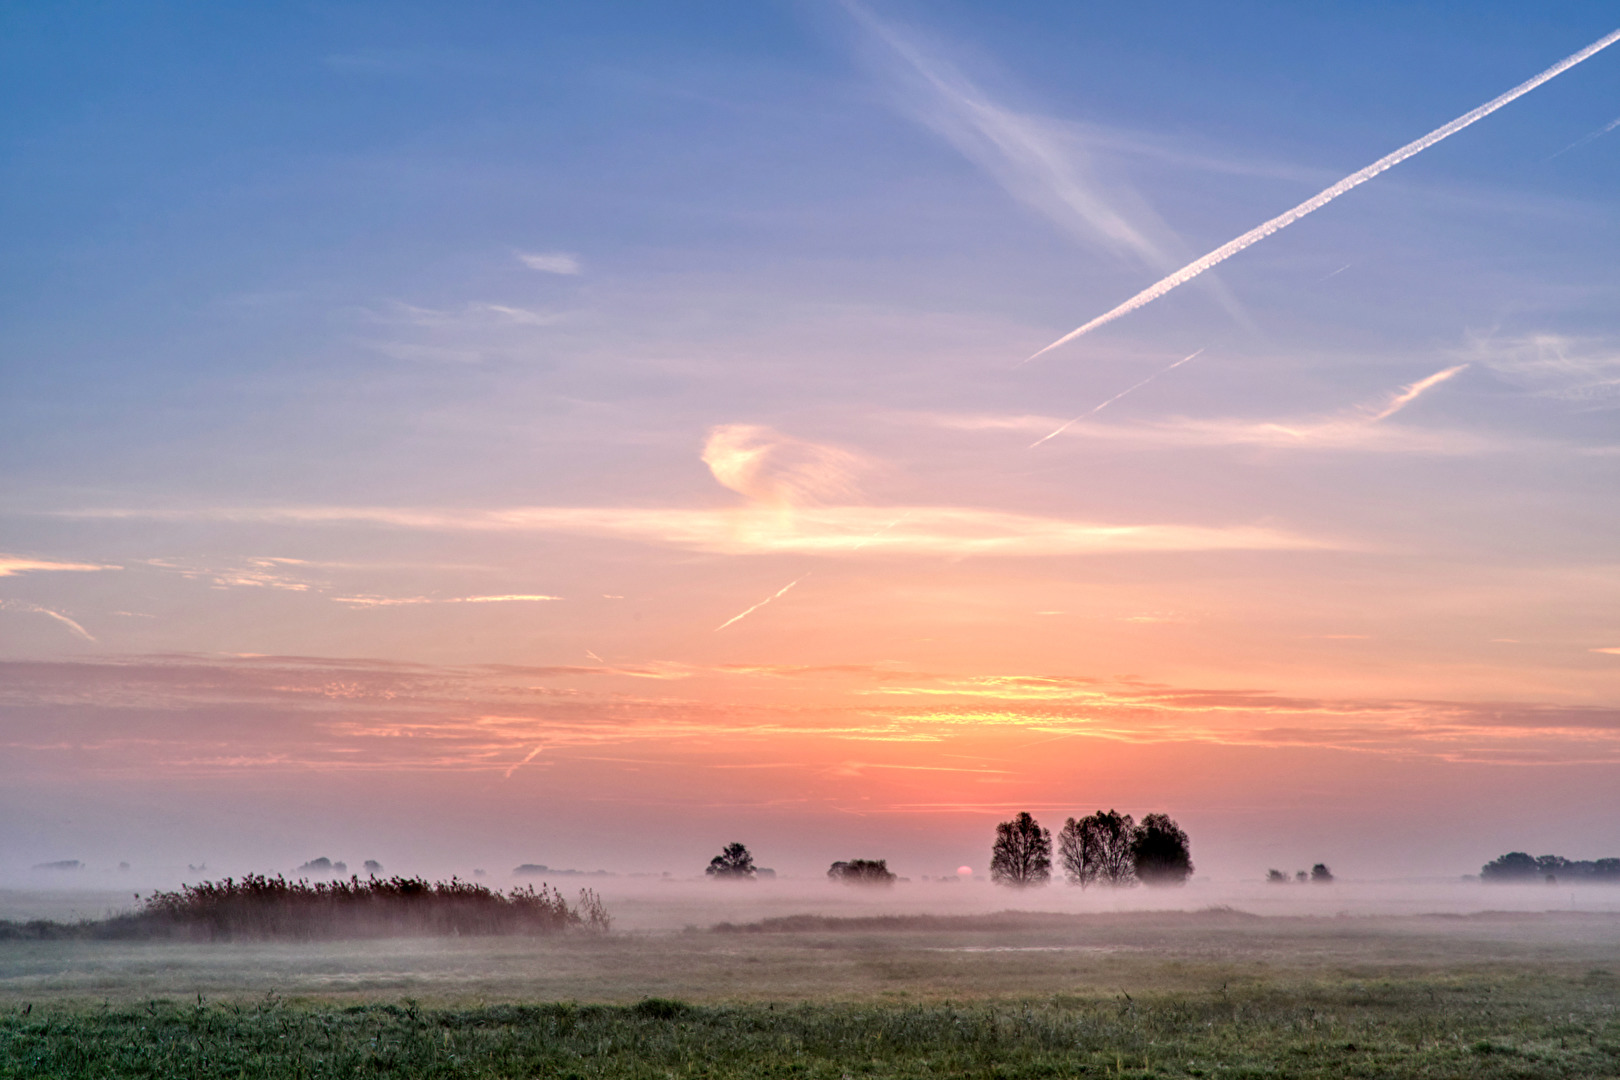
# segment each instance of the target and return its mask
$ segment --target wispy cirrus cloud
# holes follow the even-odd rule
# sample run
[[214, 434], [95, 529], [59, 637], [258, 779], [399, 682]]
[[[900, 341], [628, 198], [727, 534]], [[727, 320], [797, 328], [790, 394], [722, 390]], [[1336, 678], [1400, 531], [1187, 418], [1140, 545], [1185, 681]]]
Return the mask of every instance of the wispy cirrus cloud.
[[1467, 368], [1469, 364], [1460, 364], [1445, 369], [1410, 384], [1391, 396], [1390, 400], [1369, 417], [1369, 422], [1376, 423], [1386, 419], [1403, 409], [1433, 387], [1454, 377]]
[[118, 569], [121, 567], [99, 564], [65, 562], [51, 559], [19, 555], [0, 554], [0, 578], [24, 573], [39, 572], [85, 572]]
[[0, 609], [17, 611], [42, 615], [54, 620], [74, 635], [86, 641], [94, 642], [98, 640], [92, 635], [76, 620], [61, 612], [37, 604], [14, 600], [0, 601]]
[[762, 425], [730, 424], [710, 428], [701, 457], [718, 483], [760, 504], [790, 506], [846, 498], [856, 492], [855, 476], [867, 466], [858, 455], [841, 449], [792, 438]]
[[858, 4], [846, 2], [845, 7], [893, 62], [884, 67], [902, 88], [908, 110], [998, 182], [1007, 192], [1082, 240], [1101, 244], [1153, 268], [1167, 267], [1171, 261], [1161, 241], [1170, 231], [1134, 192], [1120, 182], [1106, 182], [1099, 177], [1076, 129], [1050, 119], [1016, 111], [997, 102], [950, 63]]
[[[1063, 437], [1140, 445], [1146, 447], [1217, 447], [1221, 446], [1401, 454], [1463, 455], [1502, 451], [1524, 444], [1455, 430], [1432, 430], [1370, 425], [1363, 420], [1335, 418], [1268, 421], [1221, 418], [1172, 417], [1160, 420], [1129, 423], [1076, 423], [1064, 430]], [[916, 420], [951, 430], [1045, 433], [1063, 420], [1047, 415], [924, 414]]]
[[[759, 693], [781, 677], [777, 671], [673, 666], [679, 677], [717, 676], [677, 697], [636, 692], [635, 678], [660, 670], [430, 665], [288, 657], [173, 657], [0, 663], [0, 745], [12, 761], [41, 767], [71, 757], [76, 774], [133, 771], [148, 776], [182, 772], [419, 770], [505, 774], [523, 761], [567, 761], [595, 754], [630, 754], [638, 764], [683, 763], [681, 767], [758, 759], [762, 747], [820, 746], [841, 762], [851, 742], [932, 747], [945, 759], [994, 745], [1000, 758], [1032, 762], [1050, 755], [1044, 744], [1064, 738], [1142, 745], [1198, 744], [1286, 750], [1305, 748], [1400, 758], [1529, 766], [1620, 763], [1620, 709], [1525, 702], [1424, 700], [1288, 696], [1264, 690], [1145, 685], [1080, 674], [904, 674], [885, 669], [838, 671], [849, 698], [811, 707], [792, 689], [775, 702]], [[72, 720], [74, 739], [64, 743], [36, 710]], [[918, 767], [961, 763], [912, 755], [903, 764]]]
[[[1163, 141], [1107, 132], [1009, 107], [997, 101], [945, 58], [853, 0], [845, 0], [844, 6], [889, 62], [881, 66], [899, 89], [906, 112], [937, 133], [1011, 195], [1084, 243], [1100, 246], [1160, 273], [1188, 256], [1184, 244], [1117, 168], [1109, 168], [1109, 152], [1170, 159], [1185, 167], [1250, 172], [1251, 168], [1171, 150]], [[1239, 322], [1248, 322], [1247, 314], [1217, 279], [1205, 283], [1220, 303]]]
[[1265, 526], [1103, 523], [967, 507], [746, 507], [731, 509], [592, 507], [529, 507], [463, 511], [391, 507], [284, 506], [198, 508], [193, 510], [114, 508], [57, 512], [54, 516], [85, 520], [170, 520], [318, 526], [359, 525], [430, 531], [530, 532], [593, 536], [721, 554], [795, 554], [829, 556], [899, 554], [910, 555], [1024, 557], [1170, 551], [1343, 549], [1345, 544]]
[[433, 308], [396, 302], [387, 307], [382, 314], [373, 316], [377, 321], [394, 324], [403, 323], [420, 327], [470, 330], [505, 324], [529, 326], [544, 326], [554, 324], [566, 318], [563, 314], [489, 302], [473, 302], [454, 308]]
[[559, 601], [563, 597], [543, 594], [498, 594], [439, 598], [422, 596], [404, 597], [364, 596], [332, 596], [335, 602], [356, 607], [379, 607], [433, 604], [472, 604]]
[[566, 321], [572, 313], [491, 301], [475, 301], [447, 307], [435, 307], [392, 301], [356, 311], [355, 316], [369, 329], [358, 344], [382, 355], [401, 361], [427, 363], [474, 364], [493, 359], [517, 360], [529, 356], [539, 333]]
[[1434, 388], [1460, 374], [1471, 365], [1466, 363], [1451, 366], [1394, 391], [1382, 400], [1337, 413], [1286, 421], [1177, 417], [1130, 423], [1088, 423], [1081, 419], [1065, 421], [1047, 415], [912, 414], [911, 419], [951, 430], [1042, 432], [1035, 446], [1059, 435], [1165, 447], [1240, 446], [1391, 453], [1472, 454], [1524, 445], [1496, 437], [1486, 438], [1462, 431], [1425, 429], [1383, 423]]
[[1536, 395], [1594, 409], [1620, 408], [1620, 345], [1610, 339], [1550, 333], [1537, 333], [1513, 337], [1480, 337], [1472, 342], [1466, 354], [1510, 383]]

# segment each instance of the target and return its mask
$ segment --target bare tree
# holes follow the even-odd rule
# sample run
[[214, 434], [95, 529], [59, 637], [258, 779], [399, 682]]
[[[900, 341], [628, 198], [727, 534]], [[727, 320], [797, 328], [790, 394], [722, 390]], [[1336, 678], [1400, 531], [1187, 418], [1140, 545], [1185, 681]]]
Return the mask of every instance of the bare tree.
[[1136, 827], [1132, 817], [1110, 809], [1107, 813], [1100, 811], [1079, 820], [1069, 818], [1059, 833], [1058, 843], [1060, 862], [1069, 881], [1082, 887], [1097, 884], [1124, 886], [1136, 884], [1133, 849]]
[[1022, 812], [1014, 819], [997, 825], [990, 867], [992, 882], [1020, 888], [1044, 884], [1050, 879], [1051, 863], [1051, 833], [1039, 825], [1028, 812]]

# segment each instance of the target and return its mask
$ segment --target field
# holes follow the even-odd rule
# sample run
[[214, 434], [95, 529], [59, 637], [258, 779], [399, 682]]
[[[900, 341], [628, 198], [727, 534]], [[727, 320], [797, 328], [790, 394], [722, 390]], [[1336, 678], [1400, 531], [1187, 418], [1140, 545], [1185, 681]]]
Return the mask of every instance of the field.
[[807, 916], [545, 938], [425, 938], [295, 945], [77, 941], [0, 943], [0, 1076], [490, 1077], [847, 1076], [1286, 1076], [1559, 1077], [1620, 1075], [1620, 916], [1597, 911], [1458, 915], [1260, 916], [1219, 909], [1198, 911]]

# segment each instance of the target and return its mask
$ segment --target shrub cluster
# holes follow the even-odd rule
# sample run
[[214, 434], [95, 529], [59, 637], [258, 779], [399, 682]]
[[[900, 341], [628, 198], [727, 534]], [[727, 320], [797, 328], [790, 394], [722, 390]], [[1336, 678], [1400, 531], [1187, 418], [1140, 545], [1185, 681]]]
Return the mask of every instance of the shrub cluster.
[[612, 922], [598, 895], [584, 889], [573, 905], [549, 885], [517, 887], [504, 894], [480, 884], [458, 880], [431, 882], [421, 877], [357, 878], [322, 883], [250, 874], [241, 878], [183, 886], [179, 891], [151, 893], [133, 919], [179, 935], [210, 939], [293, 939], [445, 935], [546, 934], [576, 928], [606, 931]]
[[828, 872], [829, 879], [847, 884], [888, 886], [892, 886], [898, 876], [888, 869], [885, 860], [854, 859], [854, 860], [832, 862]]
[[518, 887], [505, 894], [458, 878], [433, 883], [417, 876], [314, 882], [250, 874], [239, 880], [228, 878], [150, 894], [137, 911], [99, 921], [64, 924], [37, 921], [25, 924], [0, 923], [0, 938], [178, 938], [194, 940], [292, 940], [447, 935], [549, 934], [570, 930], [607, 931], [613, 922], [598, 894], [584, 889], [573, 904], [548, 885]]

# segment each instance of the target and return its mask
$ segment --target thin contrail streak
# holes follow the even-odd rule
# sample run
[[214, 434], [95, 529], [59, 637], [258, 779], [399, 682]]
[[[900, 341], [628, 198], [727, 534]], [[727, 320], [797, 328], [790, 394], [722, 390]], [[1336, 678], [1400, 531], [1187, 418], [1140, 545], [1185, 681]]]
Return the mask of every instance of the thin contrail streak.
[[1196, 260], [1106, 313], [1095, 318], [1032, 355], [1027, 362], [1146, 305], [1245, 249], [1325, 205], [1332, 200], [1455, 133], [1469, 126], [1620, 40], [1620, 30], [1616, 30], [1502, 95], [1399, 149], [1340, 181], [1311, 198]]
[[39, 605], [18, 601], [0, 601], [0, 608], [6, 608], [44, 615], [66, 626], [71, 632], [87, 641], [96, 642], [96, 638], [92, 635], [78, 622], [66, 615]]
[[[715, 632], [722, 630], [756, 611], [784, 594], [813, 572], [809, 572], [785, 586], [782, 589], [717, 627]], [[909, 512], [902, 514], [850, 548], [851, 551], [859, 550], [893, 528], [909, 516]]]
[[763, 607], [786, 593], [810, 574], [808, 573], [791, 582], [775, 593], [730, 619], [716, 628], [716, 632], [723, 630]]
[[94, 642], [98, 640], [75, 620], [58, 612], [42, 607], [34, 608], [38, 613], [46, 615], [66, 625], [72, 632], [86, 640]]
[[1330, 279], [1350, 268], [1355, 264], [1352, 262], [1344, 265], [1332, 272], [1319, 279], [1318, 284]]
[[1613, 121], [1577, 140], [1544, 160], [1549, 161], [1561, 155], [1586, 144], [1620, 127], [1620, 117]]
[[890, 522], [883, 526], [855, 545], [850, 550], [858, 550], [866, 546], [910, 516], [909, 512], [900, 515]]
[[520, 761], [515, 763], [505, 771], [505, 778], [508, 779], [514, 774], [517, 769], [531, 761], [542, 752], [543, 744], [539, 744], [526, 756]]
[[1370, 422], [1382, 421], [1402, 409], [1430, 388], [1451, 378], [1469, 366], [1466, 362], [1438, 372], [1403, 388], [1401, 392], [1394, 396], [1382, 410], [1370, 418]]
[[1188, 356], [1149, 376], [1084, 413], [1072, 419], [1051, 433], [1031, 444], [1029, 449], [1033, 449], [1060, 434], [1079, 421], [1096, 413], [1159, 377], [1197, 357], [1205, 350], [1201, 348]]

